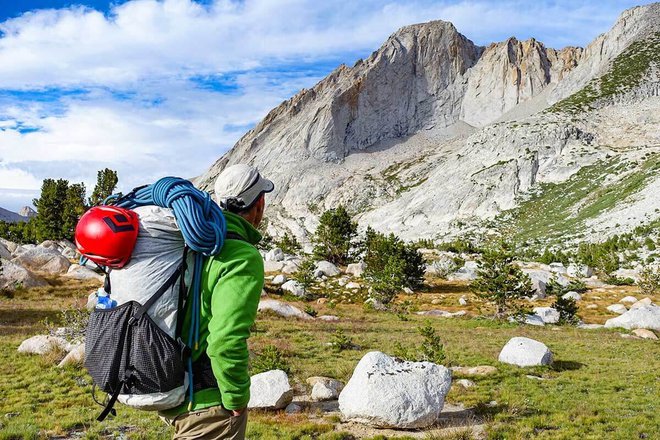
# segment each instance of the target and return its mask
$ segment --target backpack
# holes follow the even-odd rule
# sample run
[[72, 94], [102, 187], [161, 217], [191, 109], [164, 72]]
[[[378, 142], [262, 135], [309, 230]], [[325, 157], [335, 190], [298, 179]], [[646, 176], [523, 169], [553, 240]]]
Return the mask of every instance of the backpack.
[[[183, 220], [189, 214], [174, 203], [173, 209], [154, 205], [152, 197], [144, 197], [144, 193], [158, 187], [159, 182], [136, 193], [139, 189], [120, 199], [117, 205], [131, 208], [139, 218], [139, 231], [129, 262], [124, 267], [107, 270], [103, 288], [116, 305], [110, 308], [92, 310], [86, 331], [85, 366], [94, 381], [93, 396], [104, 408], [97, 420], [102, 421], [109, 414], [116, 414], [114, 407], [116, 401], [138, 409], [158, 411], [173, 408], [183, 403], [188, 392], [192, 405], [193, 391], [217, 385], [207, 356], [201, 356], [197, 362], [192, 362], [190, 349], [197, 340], [199, 321], [201, 273], [204, 254], [191, 249], [190, 243], [201, 251], [199, 238], [191, 235], [196, 226], [189, 218], [206, 218], [200, 214]], [[214, 207], [199, 203], [185, 206], [194, 209], [205, 207], [213, 210], [213, 220], [219, 227], [213, 229], [224, 235], [219, 239], [222, 245], [226, 234], [225, 224], [219, 207], [212, 202]], [[193, 188], [189, 182], [176, 179], [168, 182], [171, 190], [181, 192], [182, 186], [196, 198], [208, 201], [208, 194]], [[192, 324], [186, 342], [181, 334], [185, 312], [189, 307], [192, 311]], [[95, 392], [97, 387], [109, 395], [107, 401], [102, 403], [97, 400]], [[215, 255], [222, 249], [215, 241], [212, 251]], [[239, 235], [230, 234], [227, 238], [242, 239]], [[184, 224], [187, 229], [183, 231], [178, 224]]]

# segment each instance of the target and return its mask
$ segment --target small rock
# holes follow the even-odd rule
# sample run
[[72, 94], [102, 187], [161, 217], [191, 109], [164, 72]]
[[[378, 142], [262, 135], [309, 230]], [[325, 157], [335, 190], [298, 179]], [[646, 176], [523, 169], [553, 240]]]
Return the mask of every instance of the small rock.
[[304, 297], [306, 294], [305, 289], [297, 281], [293, 280], [289, 280], [281, 285], [282, 290], [288, 292], [297, 297], [300, 298]]
[[564, 299], [572, 299], [576, 301], [580, 301], [582, 298], [582, 297], [579, 293], [574, 291], [569, 291], [571, 292], [568, 292], [561, 297]]
[[299, 261], [291, 260], [293, 261], [289, 261], [281, 268], [281, 272], [288, 275], [292, 274], [298, 271], [299, 265]]
[[43, 355], [56, 348], [59, 348], [68, 352], [74, 347], [61, 337], [46, 335], [37, 335], [23, 341], [18, 348], [19, 353]]
[[332, 315], [322, 315], [317, 317], [317, 320], [320, 320], [328, 322], [336, 322], [340, 320], [339, 317]]
[[630, 334], [619, 333], [620, 337], [624, 339], [640, 339], [637, 336]]
[[514, 337], [505, 345], [499, 355], [498, 361], [505, 363], [515, 365], [522, 367], [545, 365], [551, 365], [553, 357], [551, 352], [545, 344], [529, 338], [523, 337]]
[[467, 376], [483, 376], [493, 374], [497, 372], [497, 368], [493, 366], [483, 365], [484, 366], [466, 367], [452, 367], [451, 370], [457, 374]]
[[71, 350], [58, 365], [59, 369], [68, 365], [82, 365], [85, 359], [85, 344], [83, 343], [75, 346]]
[[473, 381], [466, 379], [461, 379], [455, 382], [457, 383], [457, 384], [466, 389], [471, 388], [475, 386], [475, 384]]
[[627, 296], [623, 298], [618, 302], [625, 303], [634, 303], [638, 302], [637, 298], [636, 298], [632, 296]]
[[274, 248], [269, 251], [266, 254], [264, 259], [267, 261], [273, 261], [277, 262], [284, 261], [285, 256], [284, 255], [283, 251], [279, 248]]
[[457, 317], [466, 315], [465, 311], [450, 312], [442, 310], [430, 310], [426, 311], [422, 311], [416, 312], [417, 315], [426, 316], [430, 316], [448, 318]]
[[620, 304], [614, 304], [609, 306], [605, 309], [613, 313], [619, 314], [623, 314], [627, 312], [628, 311], [626, 307], [624, 305]]
[[387, 307], [380, 301], [376, 299], [372, 298], [368, 298], [365, 302], [365, 304], [367, 304], [371, 306], [374, 310], [381, 311], [386, 311]]
[[588, 309], [597, 309], [598, 307], [598, 305], [596, 304], [590, 304], [585, 307]]
[[295, 403], [290, 403], [285, 409], [285, 414], [298, 414], [302, 412], [303, 408], [299, 405]]
[[308, 379], [309, 384], [310, 379], [316, 379], [313, 384], [311, 399], [314, 401], [324, 401], [336, 399], [343, 387], [343, 384], [337, 380], [329, 378], [322, 378], [317, 377]]
[[355, 277], [361, 277], [363, 274], [366, 268], [366, 264], [363, 262], [359, 262], [357, 263], [353, 263], [348, 265], [345, 272], [348, 274], [352, 275]]
[[413, 290], [408, 287], [405, 287], [402, 289], [404, 293], [411, 295], [414, 293]]
[[638, 329], [633, 329], [632, 333], [637, 336], [643, 339], [658, 340], [658, 338], [655, 333], [649, 330], [645, 329]]
[[630, 308], [632, 310], [642, 307], [647, 306], [653, 305], [652, 300], [649, 298], [647, 297], [634, 303]]
[[255, 375], [251, 377], [250, 398], [247, 408], [274, 409], [280, 409], [284, 408], [291, 403], [293, 396], [293, 390], [290, 385], [287, 374], [281, 370], [272, 370]]
[[345, 285], [345, 287], [348, 289], [352, 290], [356, 290], [361, 288], [361, 285], [355, 282], [350, 282]]
[[316, 263], [316, 269], [326, 276], [331, 277], [339, 275], [341, 272], [337, 267], [337, 266], [330, 262], [326, 261], [320, 261]]
[[536, 315], [540, 316], [544, 323], [549, 324], [555, 324], [559, 322], [560, 316], [559, 312], [555, 309], [551, 307], [535, 307], [533, 310]]
[[67, 277], [80, 280], [91, 280], [104, 281], [104, 275], [98, 273], [86, 267], [76, 264], [72, 264], [65, 275]]
[[278, 274], [272, 279], [271, 284], [274, 285], [281, 285], [288, 281], [286, 276], [282, 274]]
[[525, 376], [529, 379], [543, 381], [541, 380], [545, 380], [544, 378], [537, 376], [531, 375], [527, 375]]
[[442, 303], [442, 300], [440, 299], [433, 299], [431, 302], [432, 305], [437, 305]]
[[604, 325], [600, 324], [585, 324], [583, 323], [578, 325], [577, 324], [577, 328], [584, 329], [597, 329], [604, 328]]
[[459, 305], [464, 306], [468, 304], [468, 301], [466, 296], [463, 296], [459, 298]]
[[307, 320], [313, 320], [314, 318], [308, 314], [293, 306], [289, 304], [279, 301], [271, 299], [262, 299], [259, 303], [258, 307], [258, 311], [262, 311], [269, 310], [281, 316], [289, 318], [289, 317], [302, 319]]
[[266, 260], [268, 261], [264, 261], [264, 272], [267, 273], [274, 272], [278, 272], [283, 270], [286, 264], [280, 261], [270, 261]]

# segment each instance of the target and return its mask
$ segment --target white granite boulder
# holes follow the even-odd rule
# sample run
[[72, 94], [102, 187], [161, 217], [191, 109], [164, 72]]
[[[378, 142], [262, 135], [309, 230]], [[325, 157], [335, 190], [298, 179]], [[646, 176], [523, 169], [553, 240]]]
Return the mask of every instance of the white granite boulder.
[[253, 409], [257, 408], [262, 409], [281, 409], [286, 407], [293, 400], [293, 390], [290, 385], [287, 374], [281, 370], [273, 370], [257, 374], [251, 377], [250, 398], [248, 408]]
[[5, 290], [14, 290], [18, 287], [30, 288], [48, 285], [48, 283], [25, 268], [18, 264], [12, 262], [8, 260], [2, 259], [2, 270], [0, 273], [0, 289]]
[[363, 274], [366, 268], [366, 264], [363, 262], [360, 262], [356, 263], [352, 263], [347, 265], [345, 272], [347, 274], [349, 274], [355, 277], [361, 277]]
[[285, 256], [283, 252], [280, 248], [274, 248], [267, 252], [264, 258], [265, 261], [274, 261], [279, 262], [284, 260]]
[[326, 377], [311, 377], [307, 379], [307, 383], [312, 386], [311, 399], [314, 401], [324, 401], [337, 399], [344, 385], [338, 380]]
[[653, 305], [646, 305], [628, 311], [615, 318], [610, 319], [606, 321], [605, 326], [607, 328], [616, 328], [635, 329], [639, 328], [660, 331], [660, 307]]
[[98, 273], [93, 270], [83, 266], [76, 264], [72, 264], [65, 275], [67, 277], [80, 280], [94, 280], [103, 281], [104, 277], [103, 275]]
[[538, 341], [524, 337], [515, 337], [510, 339], [500, 352], [498, 360], [503, 363], [515, 365], [522, 367], [546, 365], [551, 365], [553, 358], [552, 353], [546, 345]]
[[569, 291], [571, 292], [568, 292], [561, 297], [564, 299], [572, 299], [576, 301], [580, 301], [582, 298], [582, 297], [579, 293], [574, 291]]
[[288, 318], [297, 318], [307, 320], [311, 320], [315, 318], [297, 308], [289, 304], [279, 301], [272, 299], [262, 299], [258, 305], [258, 311], [265, 311], [269, 310], [280, 316]]
[[282, 290], [300, 298], [305, 296], [306, 293], [304, 289], [301, 284], [294, 280], [290, 280], [285, 282], [281, 286]]
[[85, 343], [75, 345], [58, 365], [61, 368], [70, 365], [82, 365], [84, 361], [85, 357]]
[[322, 272], [322, 274], [328, 277], [336, 276], [340, 274], [341, 272], [337, 266], [330, 262], [326, 261], [318, 261], [315, 266], [318, 271]]
[[619, 314], [623, 314], [627, 312], [627, 308], [622, 304], [613, 304], [605, 308], [609, 311], [613, 313]]
[[41, 247], [30, 248], [21, 253], [17, 256], [12, 261], [25, 267], [32, 270], [54, 274], [63, 274], [67, 272], [71, 264], [68, 259], [59, 252], [53, 249]]
[[579, 264], [570, 264], [567, 268], [567, 274], [572, 277], [577, 278], [590, 278], [593, 274], [593, 269], [587, 265]]
[[414, 429], [427, 427], [435, 423], [444, 405], [444, 399], [451, 386], [451, 371], [444, 367], [428, 362], [409, 362], [394, 358], [380, 352], [369, 352], [361, 359], [348, 383], [339, 396], [339, 406], [343, 419], [367, 424], [378, 427]]
[[57, 336], [43, 335], [37, 335], [23, 341], [18, 348], [18, 353], [43, 355], [54, 349], [58, 348], [68, 352], [74, 347], [65, 340], [66, 339]]
[[285, 263], [280, 261], [271, 261], [267, 260], [265, 261], [264, 262], [264, 272], [268, 273], [269, 272], [277, 272], [282, 271], [285, 266]]
[[541, 318], [545, 324], [555, 324], [559, 322], [560, 317], [560, 313], [555, 309], [551, 307], [535, 307], [533, 310], [535, 314]]

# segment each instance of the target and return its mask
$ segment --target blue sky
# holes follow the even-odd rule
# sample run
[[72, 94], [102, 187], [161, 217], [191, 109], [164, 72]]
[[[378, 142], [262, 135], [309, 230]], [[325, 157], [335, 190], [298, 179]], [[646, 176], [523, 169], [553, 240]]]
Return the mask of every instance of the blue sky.
[[350, 65], [379, 47], [387, 36], [403, 25], [435, 19], [451, 20], [460, 32], [481, 45], [515, 36], [523, 40], [533, 36], [548, 46], [585, 45], [599, 34], [608, 30], [624, 9], [647, 1], [540, 1], [330, 0], [211, 0], [203, 1], [181, 0], [75, 1], [22, 0], [0, 2], [0, 206], [15, 210], [31, 201], [45, 177], [61, 177], [87, 184], [90, 192], [97, 170], [107, 166], [118, 170], [123, 191], [169, 174], [190, 177], [200, 174], [273, 107], [302, 88], [310, 87], [342, 62]]

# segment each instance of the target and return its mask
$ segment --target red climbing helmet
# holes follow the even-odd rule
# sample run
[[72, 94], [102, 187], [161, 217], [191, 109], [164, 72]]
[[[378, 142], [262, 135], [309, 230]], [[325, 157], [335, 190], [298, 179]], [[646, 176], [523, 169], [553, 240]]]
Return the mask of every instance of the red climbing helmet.
[[137, 214], [133, 211], [116, 206], [104, 205], [93, 207], [83, 214], [78, 223], [75, 230], [75, 243], [80, 253], [97, 264], [113, 268], [120, 268], [127, 264], [130, 258], [136, 242], [139, 228], [139, 222]]

